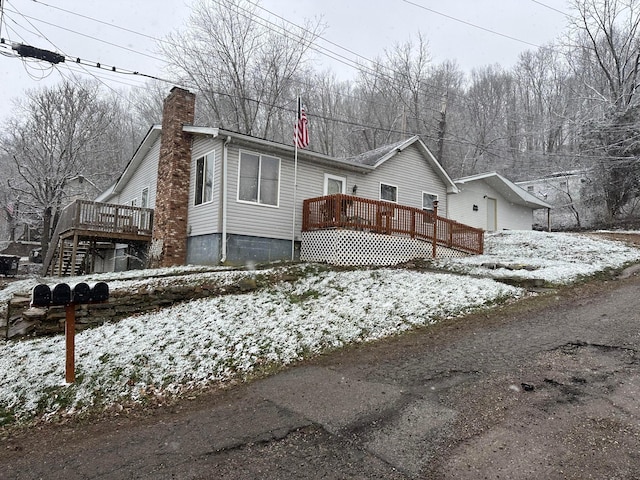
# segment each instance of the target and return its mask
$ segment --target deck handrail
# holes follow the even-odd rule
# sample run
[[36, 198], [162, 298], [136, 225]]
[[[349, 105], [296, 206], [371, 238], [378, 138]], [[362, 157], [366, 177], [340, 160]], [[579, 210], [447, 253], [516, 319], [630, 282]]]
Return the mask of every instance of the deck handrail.
[[451, 248], [474, 254], [483, 254], [484, 231], [437, 215], [437, 208], [433, 211], [402, 205], [387, 201], [373, 200], [342, 194], [335, 194], [303, 200], [302, 232], [337, 228], [366, 230], [370, 232], [409, 237], [432, 242]]
[[135, 231], [142, 235], [151, 235], [153, 213], [153, 209], [126, 205], [96, 202], [85, 200], [76, 200], [62, 210], [56, 229], [60, 234], [73, 229], [98, 231], [108, 233], [123, 233]]

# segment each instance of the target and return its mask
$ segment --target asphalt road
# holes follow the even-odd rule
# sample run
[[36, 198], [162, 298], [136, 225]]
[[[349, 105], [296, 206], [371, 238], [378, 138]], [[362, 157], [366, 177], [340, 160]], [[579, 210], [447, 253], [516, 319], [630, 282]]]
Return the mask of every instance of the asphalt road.
[[623, 479], [640, 478], [640, 373], [638, 353], [640, 346], [640, 279], [635, 277], [592, 284], [540, 296], [484, 313], [450, 321], [378, 343], [337, 352], [294, 367], [271, 377], [150, 411], [110, 414], [90, 422], [38, 427], [0, 441], [0, 479], [8, 479], [332, 479]]

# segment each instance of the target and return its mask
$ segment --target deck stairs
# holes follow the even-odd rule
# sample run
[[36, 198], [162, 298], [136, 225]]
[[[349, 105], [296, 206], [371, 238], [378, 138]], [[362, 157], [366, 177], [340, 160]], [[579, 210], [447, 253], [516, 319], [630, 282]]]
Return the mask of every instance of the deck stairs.
[[73, 256], [73, 245], [66, 243], [62, 250], [62, 261], [60, 261], [60, 252], [59, 248], [55, 247], [55, 251], [46, 274], [50, 276], [73, 276], [85, 273], [85, 267], [90, 245], [90, 242], [80, 242], [76, 250], [75, 258], [75, 262], [72, 262]]

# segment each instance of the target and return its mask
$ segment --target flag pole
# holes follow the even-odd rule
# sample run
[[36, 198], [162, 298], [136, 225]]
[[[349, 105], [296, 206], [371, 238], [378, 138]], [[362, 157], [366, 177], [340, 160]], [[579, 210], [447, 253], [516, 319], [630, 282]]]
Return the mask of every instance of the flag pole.
[[[293, 203], [293, 207], [292, 234], [291, 260], [295, 262], [295, 244], [296, 222], [296, 213], [297, 191], [297, 175], [298, 153], [298, 143], [297, 138], [294, 138], [294, 178]], [[296, 122], [295, 135], [297, 135], [299, 126], [298, 125], [300, 113], [300, 107], [301, 99], [299, 95], [297, 99], [297, 103]]]

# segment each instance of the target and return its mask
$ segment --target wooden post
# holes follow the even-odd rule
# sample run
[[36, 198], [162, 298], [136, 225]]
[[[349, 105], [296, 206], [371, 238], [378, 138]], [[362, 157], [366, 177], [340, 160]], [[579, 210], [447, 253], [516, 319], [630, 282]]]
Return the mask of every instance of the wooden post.
[[433, 233], [432, 254], [432, 258], [436, 258], [437, 248], [437, 232], [438, 214], [437, 216], [438, 210], [438, 201], [434, 199], [433, 204]]
[[74, 233], [73, 240], [71, 256], [70, 263], [70, 275], [74, 276], [75, 275], [77, 274], [76, 269], [77, 252], [78, 246], [78, 237], [77, 233]]
[[65, 306], [66, 319], [65, 320], [65, 339], [66, 353], [65, 376], [66, 383], [75, 383], [75, 304], [72, 302]]
[[[60, 238], [60, 243], [59, 251], [58, 266], [58, 270], [57, 275], [62, 275], [63, 260], [65, 239]], [[55, 271], [51, 273], [55, 274]]]
[[411, 215], [410, 238], [415, 238], [416, 234], [416, 212], [414, 211], [410, 211]]

